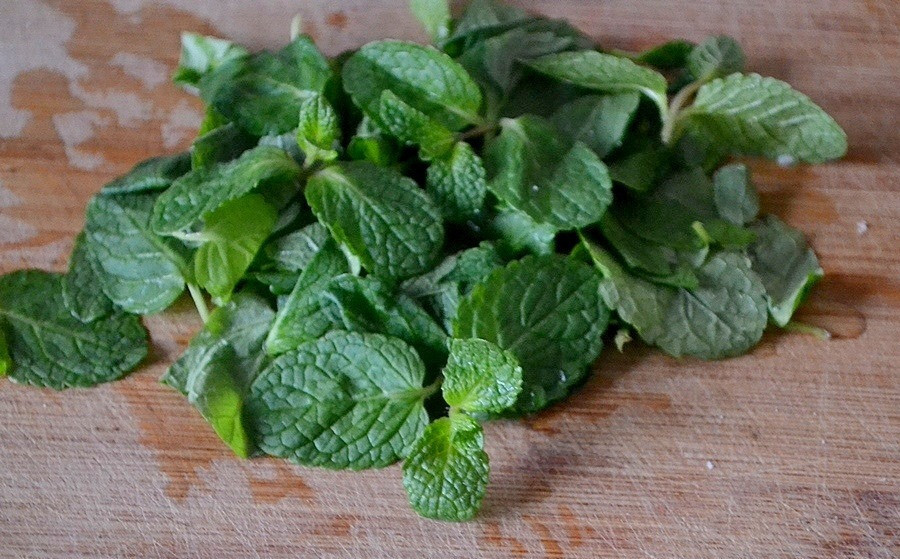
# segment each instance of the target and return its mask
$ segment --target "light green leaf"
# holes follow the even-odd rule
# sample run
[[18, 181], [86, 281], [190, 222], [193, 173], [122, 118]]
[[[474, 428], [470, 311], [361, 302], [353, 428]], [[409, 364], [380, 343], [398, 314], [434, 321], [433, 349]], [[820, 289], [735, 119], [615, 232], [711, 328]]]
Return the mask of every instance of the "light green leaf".
[[85, 232], [89, 250], [98, 264], [97, 270], [104, 293], [118, 306], [129, 312], [140, 314], [152, 314], [165, 309], [183, 292], [186, 280], [191, 276], [187, 250], [177, 241], [161, 238], [150, 229], [151, 214], [157, 197], [153, 194], [125, 194], [123, 195], [97, 196], [88, 204]]
[[8, 346], [4, 332], [4, 324], [0, 321], [0, 377], [7, 376], [12, 368], [12, 362]]
[[405, 144], [419, 146], [424, 159], [429, 160], [441, 157], [448, 153], [453, 147], [456, 141], [455, 135], [442, 125], [424, 113], [410, 106], [389, 90], [385, 90], [382, 94], [378, 108], [378, 121], [383, 126], [385, 130]]
[[102, 186], [101, 193], [107, 194], [133, 193], [163, 190], [169, 187], [172, 182], [189, 171], [191, 166], [190, 154], [186, 152], [175, 155], [156, 157], [141, 162], [136, 165], [126, 174]]
[[473, 518], [480, 508], [485, 493], [490, 471], [488, 455], [484, 452], [483, 433], [480, 423], [460, 412], [452, 416], [439, 419], [427, 427], [421, 437], [416, 441], [403, 465], [403, 481], [411, 506], [421, 515], [428, 518], [449, 521], [464, 521]]
[[463, 222], [476, 217], [482, 210], [487, 192], [486, 173], [482, 160], [467, 142], [458, 142], [449, 155], [432, 160], [427, 172], [426, 189], [434, 200], [444, 218], [449, 221]]
[[666, 79], [656, 71], [638, 65], [628, 59], [595, 51], [578, 51], [553, 54], [539, 58], [528, 63], [535, 70], [559, 80], [591, 90], [606, 93], [621, 93], [637, 91], [645, 95], [655, 103], [663, 116], [667, 113]]
[[339, 120], [333, 108], [323, 95], [317, 93], [313, 93], [301, 101], [299, 112], [299, 123], [297, 131], [297, 137], [298, 145], [305, 155], [307, 168], [312, 162], [320, 161], [327, 162], [334, 160], [338, 155], [334, 148], [340, 134]]
[[293, 184], [300, 178], [301, 168], [284, 150], [269, 146], [261, 146], [247, 151], [238, 160], [204, 169], [194, 170], [178, 180], [159, 197], [153, 210], [152, 227], [156, 233], [170, 235], [187, 230], [224, 203], [241, 197], [263, 185]]
[[679, 115], [675, 127], [675, 138], [685, 130], [706, 136], [723, 145], [733, 154], [762, 156], [771, 159], [787, 158], [808, 163], [819, 163], [842, 157], [847, 151], [847, 136], [834, 120], [806, 96], [781, 81], [752, 74], [747, 75], [733, 74], [725, 78], [713, 80], [700, 88], [693, 105]]
[[496, 271], [476, 287], [461, 303], [453, 328], [454, 338], [478, 338], [489, 341], [510, 352], [517, 358], [523, 370], [523, 387], [515, 411], [519, 413], [533, 413], [562, 398], [586, 375], [588, 366], [596, 359], [602, 348], [601, 336], [607, 325], [610, 313], [599, 294], [600, 276], [587, 265], [561, 256], [527, 257]]
[[198, 84], [203, 99], [228, 119], [243, 129], [257, 136], [286, 133], [297, 127], [297, 117], [300, 105], [310, 92], [323, 92], [333, 75], [327, 59], [319, 52], [311, 38], [302, 34], [277, 53], [261, 52], [250, 56], [232, 60], [203, 77]]
[[258, 194], [250, 194], [243, 197], [227, 202], [206, 216], [203, 230], [198, 234], [203, 243], [196, 252], [194, 260], [195, 276], [197, 283], [215, 297], [227, 300], [233, 290], [253, 261], [262, 245], [271, 232], [277, 217], [275, 210]]
[[544, 223], [539, 223], [523, 212], [512, 209], [501, 209], [490, 223], [490, 232], [499, 240], [498, 245], [508, 253], [514, 255], [518, 255], [526, 252], [537, 255], [552, 254], [555, 250], [555, 243], [556, 229], [551, 225]]
[[410, 0], [410, 8], [412, 12], [428, 34], [434, 44], [439, 45], [449, 36], [451, 20], [450, 6], [448, 0]]
[[714, 78], [723, 77], [736, 72], [743, 72], [746, 62], [746, 57], [740, 45], [731, 37], [722, 35], [708, 38], [692, 49], [686, 60], [686, 67], [694, 79], [704, 82]]
[[422, 388], [426, 368], [413, 349], [400, 340], [376, 334], [363, 334], [335, 331], [317, 340], [302, 344], [293, 351], [280, 356], [264, 370], [252, 385], [247, 409], [259, 446], [266, 453], [306, 465], [355, 470], [388, 466], [405, 456], [411, 446], [424, 430], [429, 419], [422, 402], [435, 388]]
[[757, 273], [765, 286], [769, 312], [774, 322], [783, 327], [789, 322], [794, 312], [807, 296], [814, 285], [825, 275], [816, 256], [801, 233], [785, 224], [775, 216], [767, 215], [749, 227], [757, 234], [757, 241], [750, 246], [748, 251], [752, 264], [753, 271]]
[[513, 354], [500, 348], [491, 342], [478, 339], [452, 339], [449, 345], [450, 349], [448, 361], [443, 371], [444, 379], [442, 390], [445, 401], [452, 407], [462, 411], [473, 412], [499, 413], [514, 405], [522, 387], [522, 370]]
[[223, 39], [201, 35], [194, 33], [181, 33], [181, 53], [178, 65], [173, 76], [173, 82], [188, 89], [196, 88], [201, 78], [227, 62], [247, 56], [248, 52], [244, 47]]
[[87, 324], [72, 316], [63, 300], [62, 275], [33, 270], [14, 272], [0, 277], [0, 326], [3, 330], [8, 357], [0, 359], [0, 368], [9, 367], [8, 376], [16, 382], [60, 390], [72, 387], [85, 387], [115, 380], [136, 367], [147, 354], [147, 334], [136, 316], [117, 311]]
[[485, 162], [489, 177], [488, 188], [501, 200], [513, 208], [528, 214], [536, 222], [549, 224], [559, 230], [568, 230], [583, 227], [599, 220], [612, 200], [611, 183], [606, 166], [587, 146], [579, 142], [571, 145], [564, 141], [549, 122], [535, 116], [524, 116], [517, 119], [503, 119], [501, 134], [486, 146]]
[[99, 264], [89, 249], [84, 232], [77, 236], [70, 259], [69, 270], [63, 279], [63, 299], [67, 308], [75, 317], [84, 322], [90, 322], [113, 312], [114, 307], [111, 301], [98, 287], [101, 281], [101, 276], [98, 272]]
[[713, 177], [715, 190], [714, 195], [716, 207], [720, 216], [729, 223], [742, 226], [752, 221], [758, 216], [760, 208], [759, 196], [750, 179], [750, 172], [745, 164], [731, 164], [722, 167], [716, 171]]
[[391, 281], [401, 280], [424, 272], [433, 264], [443, 243], [444, 234], [439, 211], [432, 200], [410, 179], [391, 169], [382, 168], [365, 162], [343, 162], [318, 172], [310, 178], [305, 191], [308, 203], [319, 220], [328, 227], [333, 237], [358, 258], [367, 271], [381, 278]]
[[448, 56], [433, 48], [399, 41], [378, 41], [365, 46], [347, 60], [343, 67], [343, 85], [354, 101], [370, 118], [378, 119], [381, 96], [384, 90], [389, 90], [407, 104], [427, 115], [451, 130], [455, 131], [481, 121], [479, 114], [482, 99], [480, 90], [462, 67]]
[[551, 120], [567, 139], [572, 142], [582, 142], [593, 150], [602, 158], [621, 145], [627, 129], [638, 106], [640, 96], [635, 93], [624, 93], [624, 94], [600, 96], [592, 95], [585, 96], [563, 106], [555, 113]]

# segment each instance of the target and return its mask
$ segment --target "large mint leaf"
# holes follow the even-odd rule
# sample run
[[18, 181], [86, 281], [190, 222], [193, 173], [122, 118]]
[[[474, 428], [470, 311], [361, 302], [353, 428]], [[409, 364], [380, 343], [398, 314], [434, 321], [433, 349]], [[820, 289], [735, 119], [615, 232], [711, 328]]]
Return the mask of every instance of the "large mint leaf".
[[515, 410], [521, 413], [533, 413], [560, 399], [585, 376], [588, 366], [596, 359], [602, 348], [601, 336], [606, 327], [610, 312], [599, 295], [600, 275], [585, 264], [559, 256], [527, 257], [494, 272], [462, 301], [453, 328], [454, 338], [480, 338], [494, 343], [517, 358], [523, 370], [523, 389]]
[[514, 405], [521, 390], [522, 382], [522, 371], [514, 355], [485, 340], [475, 339], [452, 339], [449, 345], [450, 351], [447, 363], [443, 370], [444, 379], [442, 391], [445, 400], [451, 407], [468, 412], [499, 413]]
[[98, 270], [99, 264], [89, 249], [83, 231], [76, 239], [70, 258], [68, 273], [63, 277], [63, 299], [66, 306], [75, 317], [84, 322], [90, 322], [112, 312], [115, 306], [99, 287], [102, 278]]
[[450, 221], [462, 222], [476, 217], [482, 210], [487, 192], [486, 173], [483, 162], [468, 143], [458, 141], [450, 154], [433, 160], [427, 171], [426, 188], [434, 200], [444, 218]]
[[322, 248], [330, 236], [326, 227], [320, 223], [316, 222], [271, 241], [264, 246], [263, 251], [267, 264], [277, 269], [294, 272], [300, 272], [309, 265], [311, 261]]
[[243, 276], [274, 227], [277, 215], [274, 209], [258, 193], [249, 195], [227, 202], [206, 216], [203, 229], [198, 237], [202, 242], [194, 257], [195, 278], [198, 284], [215, 297], [227, 300], [237, 283]]
[[524, 116], [517, 119], [503, 119], [501, 134], [486, 146], [485, 162], [489, 177], [488, 188], [501, 200], [513, 208], [525, 213], [538, 223], [546, 223], [560, 230], [570, 230], [586, 226], [599, 220], [612, 200], [611, 181], [606, 167], [595, 153], [582, 143], [570, 144], [562, 139], [550, 123], [538, 117]]
[[449, 521], [462, 521], [472, 519], [480, 508], [485, 493], [490, 471], [488, 455], [484, 452], [483, 433], [481, 426], [478, 422], [464, 414], [460, 413], [439, 419], [427, 427], [421, 437], [416, 441], [403, 465], [403, 481], [410, 503], [414, 510], [424, 517]]
[[174, 155], [157, 157], [143, 161], [137, 164], [126, 174], [104, 185], [100, 191], [104, 194], [112, 194], [163, 190], [169, 187], [175, 180], [189, 171], [191, 167], [191, 155], [186, 152]]
[[553, 124], [572, 142], [580, 141], [592, 149], [602, 158], [621, 145], [627, 129], [638, 106], [640, 96], [635, 93], [622, 93], [624, 94], [600, 96], [590, 95], [582, 97], [561, 107], [552, 118]]
[[490, 231], [493, 237], [498, 240], [498, 246], [508, 255], [518, 255], [525, 253], [541, 255], [554, 253], [555, 247], [556, 228], [549, 224], [537, 222], [527, 214], [518, 210], [502, 208], [492, 219], [490, 223]]
[[719, 77], [723, 77], [736, 72], [742, 72], [746, 63], [746, 57], [740, 45], [731, 37], [722, 35], [708, 38], [692, 49], [686, 60], [686, 67], [695, 80], [704, 81]]
[[242, 130], [232, 122], [228, 122], [201, 133], [193, 143], [191, 147], [191, 165], [193, 169], [208, 167], [227, 162], [237, 158], [245, 151], [256, 145], [257, 139]]
[[811, 288], [825, 275], [814, 252], [808, 245], [802, 233], [790, 227], [774, 216], [768, 215], [749, 227], [757, 234], [757, 241], [750, 246], [748, 251], [752, 264], [753, 271], [757, 273], [765, 287], [769, 311], [774, 322], [780, 326], [785, 326], [790, 320], [794, 312], [806, 297]]
[[455, 135], [442, 125], [424, 113], [407, 104], [390, 90], [386, 90], [382, 94], [378, 108], [378, 120], [387, 132], [405, 144], [412, 145], [418, 145], [423, 158], [429, 160], [443, 156], [452, 149], [456, 141]]
[[729, 223], [742, 226], [754, 220], [759, 213], [760, 207], [759, 195], [750, 179], [750, 171], [746, 165], [738, 163], [724, 166], [718, 169], [714, 175], [714, 198], [716, 207], [720, 216]]
[[153, 210], [152, 229], [158, 233], [171, 235], [188, 229], [226, 202], [240, 197], [263, 185], [292, 184], [299, 179], [301, 168], [285, 151], [271, 146], [261, 146], [247, 151], [237, 160], [208, 168], [196, 169], [174, 182], [172, 186], [159, 197]]
[[319, 220], [328, 227], [333, 237], [358, 258], [367, 271], [381, 278], [392, 281], [399, 280], [424, 272], [433, 264], [443, 243], [444, 234], [439, 211], [432, 200], [410, 179], [391, 169], [382, 168], [365, 162], [345, 162], [319, 171], [310, 178], [305, 192], [307, 201]]
[[480, 121], [479, 111], [482, 99], [479, 88], [462, 67], [448, 56], [433, 48], [399, 41], [378, 41], [365, 46], [346, 61], [343, 67], [343, 85], [354, 101], [369, 117], [378, 120], [382, 91], [389, 90], [404, 102], [452, 130], [458, 130], [466, 126]]
[[644, 94], [655, 103], [663, 115], [667, 113], [666, 79], [656, 71], [638, 65], [628, 59], [595, 51], [576, 51], [548, 55], [529, 62], [530, 66], [537, 71], [562, 81], [588, 89], [605, 93], [620, 93], [637, 91]]
[[196, 87], [202, 77], [208, 74], [223, 64], [232, 60], [244, 57], [249, 54], [245, 48], [223, 39], [191, 33], [181, 33], [181, 53], [178, 65], [173, 76], [173, 81], [177, 84], [190, 89]]
[[317, 49], [311, 38], [302, 34], [277, 53], [262, 52], [252, 56], [233, 59], [202, 78], [198, 84], [202, 98], [220, 113], [243, 129], [258, 136], [286, 133], [296, 127], [301, 102], [312, 92], [322, 92], [332, 77], [332, 72], [328, 61]]
[[400, 340], [376, 334], [362, 334], [338, 331], [299, 346], [295, 350], [280, 356], [264, 370], [252, 385], [248, 405], [249, 416], [260, 447], [266, 453], [306, 465], [355, 470], [388, 466], [404, 456], [429, 422], [422, 400], [434, 390], [421, 387], [426, 369], [413, 349]]
[[847, 135], [832, 118], [806, 96], [792, 88], [784, 82], [771, 78], [764, 78], [756, 74], [733, 74], [725, 78], [716, 79], [701, 87], [692, 106], [682, 113], [676, 122], [676, 139], [678, 134], [687, 131], [703, 135], [724, 146], [733, 154], [762, 156], [772, 159], [786, 158], [809, 163], [819, 163], [842, 157], [847, 151]]
[[0, 358], [3, 362], [12, 361], [7, 375], [16, 382], [60, 390], [72, 387], [85, 387], [116, 380], [137, 366], [147, 354], [147, 334], [136, 316], [116, 311], [87, 324], [72, 316], [63, 300], [62, 275], [30, 270], [14, 272], [0, 277], [0, 328], [3, 328], [9, 359]]
[[151, 314], [165, 309], [183, 292], [186, 280], [191, 277], [187, 250], [176, 241], [159, 237], [150, 227], [151, 214], [157, 197], [153, 194], [126, 194], [95, 197], [88, 206], [85, 228], [85, 234], [89, 249], [95, 260], [102, 290], [115, 304], [127, 311], [140, 314]]

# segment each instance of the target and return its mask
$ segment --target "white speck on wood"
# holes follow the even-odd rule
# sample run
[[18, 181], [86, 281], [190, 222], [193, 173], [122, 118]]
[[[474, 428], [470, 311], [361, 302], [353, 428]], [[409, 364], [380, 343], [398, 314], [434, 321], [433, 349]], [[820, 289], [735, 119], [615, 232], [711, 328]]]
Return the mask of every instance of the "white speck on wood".
[[141, 81], [149, 91], [160, 85], [167, 82], [168, 71], [166, 65], [157, 60], [127, 52], [119, 52], [114, 56], [110, 62], [112, 65], [120, 67], [127, 75], [132, 77]]

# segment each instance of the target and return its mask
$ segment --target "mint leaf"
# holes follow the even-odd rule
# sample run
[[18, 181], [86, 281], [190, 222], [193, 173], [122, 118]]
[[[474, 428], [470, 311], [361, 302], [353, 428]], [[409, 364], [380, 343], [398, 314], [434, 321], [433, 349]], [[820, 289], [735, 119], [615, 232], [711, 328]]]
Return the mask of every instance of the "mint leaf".
[[760, 207], [759, 196], [754, 186], [750, 180], [750, 172], [745, 164], [729, 164], [717, 170], [713, 177], [714, 183], [714, 196], [716, 207], [720, 216], [729, 223], [742, 226], [754, 220], [759, 213]]
[[162, 190], [168, 188], [172, 182], [189, 171], [191, 166], [190, 153], [181, 153], [174, 155], [151, 158], [137, 164], [126, 174], [104, 185], [100, 192], [107, 194], [133, 193]]
[[460, 412], [452, 416], [439, 419], [427, 427], [415, 443], [403, 465], [403, 481], [411, 506], [421, 515], [428, 518], [451, 521], [462, 521], [472, 519], [480, 508], [488, 481], [490, 469], [488, 455], [484, 452], [483, 433], [480, 423]]
[[450, 350], [448, 361], [443, 370], [444, 379], [442, 390], [445, 401], [452, 407], [462, 411], [473, 412], [499, 413], [514, 405], [522, 387], [522, 370], [513, 354], [500, 348], [488, 341], [477, 339], [452, 339], [449, 344]]
[[688, 57], [696, 45], [688, 41], [680, 39], [676, 39], [651, 48], [642, 52], [635, 57], [633, 61], [652, 66], [664, 70], [672, 70], [683, 68], [687, 63]]
[[227, 122], [219, 126], [200, 134], [191, 147], [191, 167], [195, 169], [214, 166], [218, 163], [224, 163], [237, 158], [245, 151], [256, 145], [256, 138], [243, 131], [233, 123]]
[[241, 197], [264, 185], [293, 185], [300, 177], [300, 168], [294, 160], [281, 149], [268, 146], [260, 146], [247, 151], [239, 158], [231, 162], [193, 171], [174, 182], [172, 186], [159, 197], [153, 210], [152, 229], [160, 234], [171, 235], [187, 230], [224, 203]]
[[338, 154], [334, 148], [340, 134], [339, 120], [331, 104], [320, 93], [312, 93], [300, 102], [299, 115], [299, 124], [297, 130], [297, 139], [299, 147], [304, 153], [306, 166], [317, 161], [328, 162], [334, 160]]
[[223, 64], [232, 60], [242, 58], [249, 54], [245, 48], [223, 39], [201, 35], [194, 33], [181, 33], [181, 53], [177, 68], [173, 76], [173, 82], [187, 89], [195, 89], [202, 78]]
[[501, 134], [486, 146], [485, 162], [489, 177], [488, 188], [501, 200], [513, 208], [528, 214], [536, 222], [549, 224], [559, 230], [575, 229], [598, 221], [612, 200], [611, 183], [606, 167], [590, 149], [580, 142], [570, 145], [561, 138], [551, 124], [541, 118], [527, 115], [516, 119], [503, 119]]
[[450, 5], [448, 0], [410, 0], [410, 9], [414, 15], [422, 25], [434, 44], [439, 45], [449, 36], [451, 21]]
[[382, 93], [378, 107], [378, 122], [382, 124], [386, 131], [405, 144], [419, 146], [424, 159], [429, 160], [443, 156], [452, 149], [456, 141], [455, 135], [442, 125], [424, 113], [407, 104], [391, 91], [387, 90]]
[[87, 324], [72, 316], [63, 300], [63, 276], [42, 271], [30, 270], [14, 272], [0, 277], [0, 327], [3, 327], [8, 356], [0, 359], [9, 369], [7, 375], [16, 382], [60, 390], [72, 387], [85, 387], [116, 380], [137, 366], [147, 354], [147, 334], [137, 317], [121, 312], [114, 312]]
[[114, 307], [111, 301], [98, 287], [101, 281], [101, 277], [98, 271], [99, 264], [89, 249], [84, 232], [77, 236], [70, 259], [69, 270], [63, 279], [63, 288], [62, 292], [65, 305], [75, 317], [84, 322], [90, 322], [113, 312]]
[[749, 227], [757, 234], [757, 241], [750, 246], [748, 251], [752, 264], [753, 271], [757, 273], [765, 286], [769, 312], [774, 322], [783, 327], [788, 324], [794, 312], [807, 296], [812, 288], [824, 275], [817, 258], [801, 233], [785, 224], [775, 216], [767, 215]]
[[308, 36], [302, 35], [276, 53], [262, 52], [251, 56], [232, 59], [201, 79], [198, 84], [203, 99], [228, 119], [246, 131], [258, 136], [286, 133], [296, 127], [300, 105], [310, 92], [323, 92], [332, 75], [329, 63]]
[[432, 200], [410, 179], [393, 170], [362, 162], [343, 162], [318, 172], [310, 178], [305, 191], [308, 203], [319, 220], [328, 227], [333, 237], [361, 261], [363, 267], [372, 274], [389, 281], [401, 280], [423, 272], [433, 264], [443, 243], [444, 234], [439, 211]]
[[468, 143], [459, 141], [448, 155], [434, 159], [427, 170], [426, 188], [446, 220], [460, 222], [475, 218], [482, 210], [487, 192], [486, 173], [483, 162]]
[[343, 67], [343, 85], [354, 101], [370, 118], [378, 118], [382, 91], [389, 90], [405, 103], [430, 117], [451, 130], [455, 131], [480, 121], [481, 92], [463, 68], [449, 57], [433, 48], [399, 41], [378, 41], [365, 46], [347, 60]]
[[740, 45], [731, 37], [722, 35], [708, 38], [692, 49], [686, 60], [686, 66], [688, 70], [695, 79], [704, 82], [717, 77], [723, 77], [736, 72], [743, 72], [746, 62], [746, 57]]
[[501, 32], [521, 23], [534, 19], [523, 10], [492, 0], [473, 0], [459, 19], [447, 43], [458, 43], [473, 39], [479, 36], [487, 36]]
[[7, 376], [13, 365], [9, 351], [9, 349], [4, 332], [4, 324], [0, 321], [0, 377]]
[[808, 163], [819, 163], [842, 157], [847, 151], [847, 136], [834, 120], [806, 96], [781, 81], [752, 74], [746, 75], [734, 74], [709, 82], [700, 88], [693, 105], [680, 114], [675, 125], [675, 137], [684, 132], [693, 132], [707, 137], [725, 146], [732, 154], [761, 156], [775, 160], [785, 157]]
[[555, 250], [556, 229], [552, 225], [544, 223], [538, 223], [526, 213], [512, 209], [501, 209], [493, 218], [490, 223], [490, 231], [498, 240], [498, 246], [507, 253], [511, 255], [519, 255], [523, 253], [528, 253], [537, 255], [552, 254]]
[[330, 238], [327, 228], [320, 223], [315, 222], [300, 229], [271, 241], [264, 246], [263, 251], [268, 265], [276, 269], [294, 272], [299, 272], [308, 266], [312, 260]]
[[645, 95], [655, 103], [663, 116], [667, 113], [666, 79], [656, 71], [638, 65], [628, 59], [595, 51], [578, 51], [553, 54], [539, 58], [528, 63], [534, 70], [559, 80], [591, 90], [606, 93], [623, 93], [636, 91]]
[[140, 314], [152, 314], [165, 309], [183, 292], [186, 280], [191, 277], [187, 248], [174, 240], [160, 238], [150, 228], [151, 213], [157, 198], [155, 194], [124, 194], [94, 197], [88, 205], [85, 229], [85, 236], [89, 250], [96, 262], [102, 290], [116, 305], [129, 312]]
[[640, 96], [635, 93], [624, 93], [624, 94], [600, 96], [588, 95], [562, 106], [552, 117], [552, 122], [570, 142], [583, 142], [602, 158], [621, 145], [628, 127], [638, 106]]
[[515, 411], [519, 413], [534, 413], [566, 395], [586, 374], [588, 365], [594, 361], [602, 349], [601, 335], [609, 320], [609, 311], [599, 294], [600, 276], [587, 265], [558, 255], [537, 257], [527, 257], [496, 271], [480, 284], [461, 302], [453, 328], [453, 336], [459, 338], [478, 338], [492, 342], [516, 356], [523, 370], [523, 387]]
[[425, 368], [415, 351], [402, 341], [377, 334], [363, 334], [335, 331], [315, 341], [302, 344], [293, 351], [280, 356], [264, 370], [252, 385], [248, 403], [248, 414], [261, 449], [268, 454], [289, 459], [300, 464], [337, 469], [360, 469], [384, 467], [402, 458], [423, 431], [429, 419], [422, 402], [434, 389], [422, 387]]
[[227, 202], [206, 216], [203, 230], [198, 234], [202, 242], [194, 257], [195, 276], [197, 283], [215, 297], [227, 300], [236, 285], [245, 273], [274, 226], [277, 217], [274, 209], [258, 194], [250, 194], [243, 197]]

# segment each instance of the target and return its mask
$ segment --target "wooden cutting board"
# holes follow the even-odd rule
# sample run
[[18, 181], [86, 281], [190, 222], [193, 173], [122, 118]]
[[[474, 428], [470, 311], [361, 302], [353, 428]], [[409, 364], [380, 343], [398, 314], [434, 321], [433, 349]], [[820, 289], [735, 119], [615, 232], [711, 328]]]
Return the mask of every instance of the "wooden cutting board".
[[[848, 131], [851, 148], [845, 161], [822, 167], [788, 169], [753, 163], [765, 207], [808, 233], [827, 273], [801, 319], [831, 329], [835, 339], [826, 343], [796, 334], [769, 333], [751, 355], [722, 362], [679, 361], [633, 343], [622, 354], [608, 348], [587, 385], [567, 401], [528, 421], [490, 423], [485, 436], [494, 471], [483, 511], [474, 523], [442, 524], [419, 519], [407, 508], [398, 467], [358, 474], [309, 470], [270, 460], [240, 461], [231, 456], [185, 400], [156, 381], [199, 326], [187, 303], [146, 321], [154, 342], [146, 367], [122, 381], [94, 389], [57, 393], [0, 382], [0, 557], [126, 557], [410, 557], [892, 558], [900, 555], [900, 3], [896, 0], [520, 0], [517, 5], [567, 19], [610, 47], [639, 49], [669, 38], [732, 34], [745, 46], [752, 70], [787, 80], [823, 106]], [[62, 271], [89, 197], [110, 179], [146, 157], [187, 147], [201, 117], [199, 102], [168, 84], [182, 30], [219, 34], [258, 47], [275, 47], [287, 40], [290, 18], [299, 9], [309, 31], [329, 54], [381, 37], [424, 39], [402, 0], [109, 0], [3, 0], [0, 4], [0, 273], [28, 266]]]

